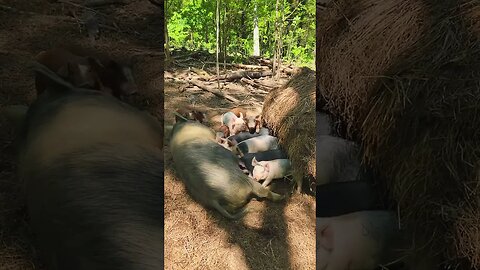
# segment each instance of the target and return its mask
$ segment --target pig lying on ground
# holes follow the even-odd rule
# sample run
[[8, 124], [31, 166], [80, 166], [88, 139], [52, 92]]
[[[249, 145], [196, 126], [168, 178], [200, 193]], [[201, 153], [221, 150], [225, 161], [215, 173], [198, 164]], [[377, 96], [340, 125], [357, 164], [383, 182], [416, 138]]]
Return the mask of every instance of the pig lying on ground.
[[243, 156], [247, 153], [254, 153], [271, 150], [279, 149], [278, 138], [268, 135], [262, 135], [257, 137], [256, 137], [245, 140], [233, 146], [232, 151], [235, 155]]
[[277, 150], [272, 150], [254, 153], [248, 153], [244, 155], [241, 158], [241, 165], [242, 165], [247, 169], [250, 174], [253, 172], [254, 167], [252, 164], [253, 157], [254, 158], [258, 161], [266, 161], [278, 159], [288, 159], [288, 158], [287, 154], [283, 151], [279, 149], [275, 149]]
[[266, 187], [274, 179], [279, 179], [291, 175], [291, 164], [290, 160], [286, 159], [278, 159], [267, 161], [257, 161], [255, 156], [252, 161], [252, 166], [254, 166], [253, 173], [252, 171], [252, 176], [254, 180], [259, 181], [264, 180], [262, 186]]
[[317, 186], [317, 205], [316, 209], [317, 221], [317, 269], [331, 270], [354, 269], [363, 270], [374, 269], [381, 263], [386, 263], [392, 251], [392, 243], [396, 241], [399, 236], [399, 231], [394, 212], [382, 210], [373, 187], [367, 181], [355, 181], [339, 182], [334, 178], [329, 183]]
[[270, 131], [266, 128], [261, 128], [257, 133], [241, 132], [235, 135], [229, 136], [228, 139], [235, 143], [239, 143], [248, 139], [264, 135], [270, 135]]
[[317, 269], [328, 270], [343, 270], [347, 269], [358, 270], [373, 270], [382, 262], [386, 262], [388, 258], [390, 244], [395, 240], [398, 235], [398, 226], [395, 217], [395, 213], [386, 211], [361, 211], [334, 217], [325, 218], [317, 218], [317, 252]]
[[325, 113], [324, 113], [317, 111], [316, 114], [316, 134], [319, 135], [332, 135], [332, 123], [330, 116]]
[[76, 270], [109, 269], [132, 270], [137, 269], [152, 270], [163, 269], [163, 176], [162, 127], [153, 117], [98, 91], [74, 88], [45, 67], [39, 67], [37, 71], [50, 78], [49, 85], [26, 112], [23, 124], [19, 139], [18, 172], [25, 185], [27, 205], [31, 226], [36, 236], [43, 259], [50, 270]]
[[316, 163], [317, 171], [316, 180], [317, 185], [328, 183], [332, 181], [347, 181], [356, 180], [360, 172], [360, 154], [358, 146], [353, 142], [341, 138], [324, 135], [317, 135], [316, 148]]
[[362, 174], [362, 168], [359, 160], [358, 147], [352, 142], [329, 136], [317, 136], [317, 164], [317, 181], [322, 182], [317, 187], [317, 269], [328, 270], [342, 270], [346, 269], [359, 270], [385, 269], [384, 265], [389, 265], [405, 257], [404, 262], [412, 269], [428, 270], [434, 269], [435, 259], [415, 255], [411, 256], [406, 252], [412, 243], [407, 232], [399, 231], [399, 224], [394, 211], [384, 210], [379, 200], [379, 196], [368, 181], [368, 174]]
[[258, 137], [263, 135], [267, 135], [269, 134], [269, 130], [265, 128], [263, 128], [257, 133], [241, 132], [235, 135], [230, 136], [227, 138], [225, 138], [225, 134], [228, 134], [228, 127], [227, 127], [223, 125], [219, 128], [222, 130], [216, 133], [217, 142], [225, 148], [230, 150], [234, 149], [234, 146], [239, 143], [251, 138]]
[[199, 123], [193, 122], [177, 122], [174, 127], [170, 146], [176, 171], [180, 178], [184, 183], [192, 197], [205, 206], [212, 207], [218, 211], [224, 216], [231, 219], [237, 219], [243, 216], [246, 210], [246, 206], [253, 196], [264, 198], [274, 201], [282, 200], [283, 196], [272, 192], [251, 179], [242, 172], [238, 166], [238, 159], [228, 150], [222, 147], [216, 143], [214, 131]]
[[412, 239], [409, 233], [399, 229], [399, 223], [396, 218], [397, 214], [393, 211], [381, 210], [370, 210], [368, 211], [357, 211], [337, 216], [316, 218], [317, 240], [316, 250], [317, 264], [317, 269], [326, 270], [339, 270], [350, 269], [355, 270], [390, 269], [423, 270], [441, 269], [438, 265], [438, 260], [436, 256], [427, 255], [422, 252], [413, 252], [409, 250], [413, 245], [422, 246], [425, 239]]

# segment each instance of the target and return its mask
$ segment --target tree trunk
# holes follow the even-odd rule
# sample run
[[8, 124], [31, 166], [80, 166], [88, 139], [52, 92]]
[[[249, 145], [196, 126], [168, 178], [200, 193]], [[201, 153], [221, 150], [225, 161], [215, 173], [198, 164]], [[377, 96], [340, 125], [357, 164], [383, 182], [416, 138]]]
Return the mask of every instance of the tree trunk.
[[[216, 15], [216, 56], [216, 61], [217, 77], [218, 78], [219, 78], [219, 39], [220, 29], [219, 24], [220, 16], [219, 12], [220, 0], [217, 0]], [[217, 87], [220, 91], [220, 82], [217, 78]]]
[[279, 8], [280, 0], [276, 0], [275, 13], [275, 30], [274, 34], [275, 38], [274, 51], [273, 61], [272, 72], [274, 77], [276, 75], [279, 64], [278, 63], [278, 48], [280, 33], [279, 35], [280, 30], [279, 15]]
[[274, 69], [273, 76], [278, 77], [280, 73], [276, 71], [280, 68], [282, 63], [283, 47], [283, 40], [284, 18], [284, 9], [283, 0], [277, 0], [277, 4], [280, 6], [277, 6], [277, 12], [279, 13], [276, 30], [277, 34], [277, 40], [275, 46], [275, 50], [274, 65], [273, 63]]
[[253, 38], [254, 48], [253, 52], [253, 56], [260, 56], [260, 51], [259, 36], [258, 19], [257, 8], [257, 4], [255, 4], [254, 13], [254, 25]]
[[224, 4], [224, 15], [222, 27], [222, 49], [223, 53], [224, 71], [226, 68], [226, 45], [227, 33], [226, 29], [227, 19], [227, 11], [228, 1], [225, 1]]
[[[167, 66], [170, 64], [171, 60], [170, 50], [169, 41], [168, 29], [167, 24], [168, 26], [168, 22], [167, 15], [166, 17], [167, 12], [165, 12], [164, 21], [164, 31], [165, 37], [164, 35], [165, 40], [164, 44], [165, 62], [164, 62], [166, 67]], [[165, 0], [164, 5], [168, 8], [167, 0]]]

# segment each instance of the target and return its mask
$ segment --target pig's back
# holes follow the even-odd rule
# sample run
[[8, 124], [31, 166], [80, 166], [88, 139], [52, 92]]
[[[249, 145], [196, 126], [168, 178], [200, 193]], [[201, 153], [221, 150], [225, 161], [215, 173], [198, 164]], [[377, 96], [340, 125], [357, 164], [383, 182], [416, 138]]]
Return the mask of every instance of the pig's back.
[[163, 266], [163, 192], [163, 154], [160, 150], [133, 146], [126, 147], [117, 145], [101, 144], [59, 156], [46, 166], [33, 166], [28, 174], [26, 187], [27, 203], [32, 226], [36, 234], [47, 262], [51, 265], [55, 265], [60, 269], [84, 270], [95, 269], [121, 269], [129, 270], [138, 269], [153, 270]]
[[56, 158], [60, 155], [95, 145], [105, 143], [123, 145], [135, 145], [162, 149], [162, 130], [158, 122], [152, 117], [143, 112], [138, 111], [110, 97], [98, 95], [60, 98], [46, 105], [31, 108], [28, 113], [23, 136], [24, 140], [23, 155], [29, 162], [47, 162]]

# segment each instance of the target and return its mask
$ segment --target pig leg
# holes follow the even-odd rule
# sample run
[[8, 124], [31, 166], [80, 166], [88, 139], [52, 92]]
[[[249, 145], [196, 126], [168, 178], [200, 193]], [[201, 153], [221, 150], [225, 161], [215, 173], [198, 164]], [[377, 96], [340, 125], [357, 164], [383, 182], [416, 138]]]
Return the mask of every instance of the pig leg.
[[263, 187], [267, 187], [268, 183], [269, 185], [273, 179], [273, 178], [270, 173], [267, 178], [266, 178], [262, 184]]
[[233, 220], [238, 219], [245, 215], [247, 213], [246, 206], [239, 211], [238, 213], [233, 215], [231, 214], [222, 207], [218, 202], [218, 200], [213, 200], [212, 205], [212, 206], [224, 216], [228, 218]]
[[286, 197], [285, 196], [272, 192], [264, 187], [260, 184], [257, 182], [252, 180], [251, 183], [252, 183], [253, 193], [257, 196], [261, 198], [266, 198], [274, 202], [282, 200]]

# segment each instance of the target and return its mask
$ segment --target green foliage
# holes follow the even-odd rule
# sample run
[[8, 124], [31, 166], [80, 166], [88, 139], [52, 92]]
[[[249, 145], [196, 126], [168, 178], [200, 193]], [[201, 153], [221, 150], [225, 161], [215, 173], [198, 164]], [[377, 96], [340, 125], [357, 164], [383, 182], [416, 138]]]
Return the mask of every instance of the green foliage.
[[[260, 39], [260, 50], [263, 57], [271, 58], [274, 54], [275, 48], [276, 20], [276, 0], [220, 0], [220, 49], [222, 53], [225, 49], [227, 54], [235, 59], [240, 60], [253, 54], [253, 34], [255, 15], [257, 16]], [[168, 0], [166, 13], [168, 32], [171, 48], [186, 48], [190, 50], [207, 50], [213, 54], [216, 49], [216, 1], [210, 0]], [[301, 65], [314, 66], [315, 36], [315, 9], [316, 5], [314, 0], [280, 0], [280, 6], [284, 8], [277, 13], [281, 16], [283, 49], [282, 60]], [[257, 9], [255, 14], [255, 5]]]

